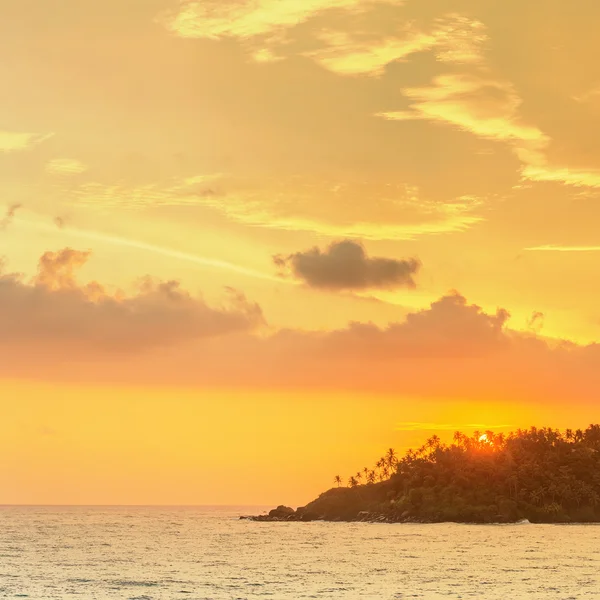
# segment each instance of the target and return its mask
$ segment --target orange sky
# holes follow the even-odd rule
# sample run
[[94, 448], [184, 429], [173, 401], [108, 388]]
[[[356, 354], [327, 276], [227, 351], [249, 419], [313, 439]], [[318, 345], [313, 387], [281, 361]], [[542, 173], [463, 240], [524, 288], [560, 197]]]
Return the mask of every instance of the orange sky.
[[596, 394], [600, 384], [600, 318], [593, 286], [599, 271], [600, 167], [600, 77], [595, 30], [600, 8], [596, 1], [388, 0], [150, 0], [101, 2], [0, 0], [3, 93], [0, 97], [0, 253], [5, 259], [0, 284], [0, 503], [303, 503], [331, 484], [334, 474], [348, 475], [373, 462], [390, 446], [403, 450], [432, 433], [450, 436], [453, 429], [539, 425], [581, 427], [600, 419]]

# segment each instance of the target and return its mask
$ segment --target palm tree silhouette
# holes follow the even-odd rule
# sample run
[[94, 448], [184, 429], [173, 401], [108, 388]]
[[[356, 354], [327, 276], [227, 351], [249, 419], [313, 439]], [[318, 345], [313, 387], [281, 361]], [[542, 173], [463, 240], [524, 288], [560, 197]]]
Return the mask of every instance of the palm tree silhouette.
[[385, 460], [385, 461], [390, 469], [394, 467], [394, 466], [397, 461], [397, 457], [396, 452], [393, 448], [389, 448], [386, 455]]
[[340, 487], [342, 483], [342, 479], [340, 475], [336, 475], [334, 478], [334, 482], [337, 486], [338, 488]]

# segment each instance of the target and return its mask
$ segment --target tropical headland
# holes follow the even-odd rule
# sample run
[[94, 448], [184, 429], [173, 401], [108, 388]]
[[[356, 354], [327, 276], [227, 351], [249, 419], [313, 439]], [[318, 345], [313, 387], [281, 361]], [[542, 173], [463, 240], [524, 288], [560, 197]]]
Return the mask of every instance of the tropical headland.
[[339, 475], [334, 478], [335, 486], [305, 506], [295, 509], [281, 505], [263, 516], [243, 517], [258, 521], [330, 521], [508, 523], [526, 520], [535, 523], [600, 522], [600, 425], [591, 425], [586, 429], [560, 431], [550, 428], [532, 428], [509, 433], [475, 432], [471, 437], [457, 431], [451, 443], [443, 443], [438, 436], [431, 437], [419, 449], [407, 451], [400, 459], [392, 448], [372, 468], [366, 467], [344, 480]]

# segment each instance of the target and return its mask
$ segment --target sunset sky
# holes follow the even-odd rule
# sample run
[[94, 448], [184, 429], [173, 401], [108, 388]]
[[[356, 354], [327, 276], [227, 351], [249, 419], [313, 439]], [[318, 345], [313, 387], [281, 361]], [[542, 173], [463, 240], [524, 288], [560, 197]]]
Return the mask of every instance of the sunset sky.
[[600, 420], [600, 311], [597, 292], [600, 263], [600, 77], [597, 0], [102, 0], [0, 0], [0, 256], [0, 503], [53, 504], [303, 504], [344, 476], [375, 462], [390, 445], [401, 451], [434, 433], [447, 437], [456, 429], [508, 430], [533, 424], [577, 428]]

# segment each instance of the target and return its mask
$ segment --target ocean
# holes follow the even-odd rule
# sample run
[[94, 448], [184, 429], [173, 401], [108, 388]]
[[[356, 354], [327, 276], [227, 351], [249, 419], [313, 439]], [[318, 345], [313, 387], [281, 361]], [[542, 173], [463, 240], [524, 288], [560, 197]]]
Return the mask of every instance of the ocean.
[[261, 512], [257, 507], [1, 507], [0, 512], [0, 598], [111, 600], [228, 600], [266, 598], [278, 600], [319, 599], [403, 599], [407, 598], [548, 599], [600, 598], [600, 525], [511, 525], [312, 523], [260, 523], [237, 519], [240, 515]]

